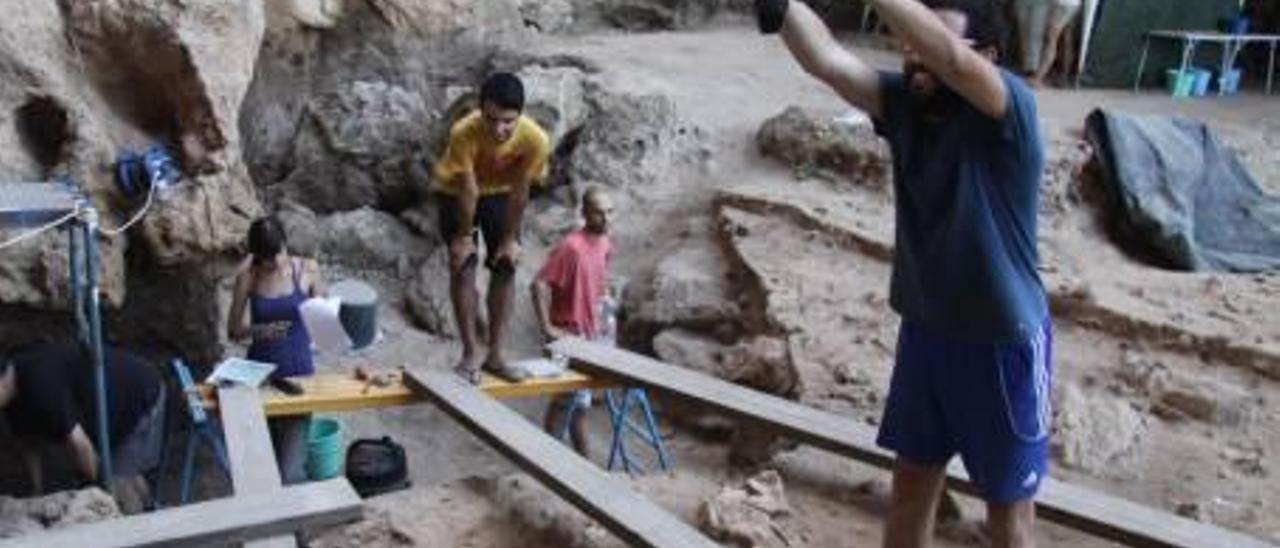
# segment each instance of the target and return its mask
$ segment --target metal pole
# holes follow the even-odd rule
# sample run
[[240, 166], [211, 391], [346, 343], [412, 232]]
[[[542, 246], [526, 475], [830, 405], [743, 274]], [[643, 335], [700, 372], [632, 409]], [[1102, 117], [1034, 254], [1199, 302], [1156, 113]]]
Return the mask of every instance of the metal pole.
[[103, 348], [98, 279], [98, 261], [96, 243], [94, 236], [98, 222], [97, 211], [89, 206], [85, 211], [85, 221], [82, 225], [87, 265], [86, 273], [90, 335], [89, 347], [92, 355], [94, 368], [94, 382], [97, 412], [97, 430], [99, 446], [100, 478], [101, 483], [110, 490], [112, 475], [111, 451], [108, 415], [108, 396], [105, 379], [105, 365]]
[[72, 307], [76, 330], [79, 342], [87, 346], [89, 337], [87, 321], [86, 322], [84, 295], [82, 289], [82, 253], [80, 241], [81, 232], [78, 221], [68, 229], [69, 241], [69, 257], [70, 293], [69, 300]]

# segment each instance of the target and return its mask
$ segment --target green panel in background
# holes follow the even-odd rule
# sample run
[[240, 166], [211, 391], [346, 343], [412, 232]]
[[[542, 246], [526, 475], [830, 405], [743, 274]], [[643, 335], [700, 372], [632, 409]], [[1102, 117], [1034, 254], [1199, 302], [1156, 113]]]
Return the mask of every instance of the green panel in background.
[[[1219, 19], [1234, 15], [1239, 6], [1238, 0], [1102, 0], [1083, 82], [1088, 85], [1110, 87], [1131, 86], [1137, 69], [1142, 47], [1142, 37], [1147, 30], [1161, 29], [1174, 30], [1216, 30]], [[1156, 40], [1152, 42], [1143, 86], [1163, 86], [1164, 70], [1177, 67], [1182, 49], [1176, 41]], [[1221, 49], [1214, 45], [1200, 45], [1193, 64], [1215, 70], [1220, 66]]]

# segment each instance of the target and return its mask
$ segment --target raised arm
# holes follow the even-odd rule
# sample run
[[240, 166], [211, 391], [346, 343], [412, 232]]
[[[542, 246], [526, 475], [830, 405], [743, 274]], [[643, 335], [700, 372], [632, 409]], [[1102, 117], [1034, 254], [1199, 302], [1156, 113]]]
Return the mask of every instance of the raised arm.
[[[973, 47], [970, 42], [956, 32], [954, 25], [945, 24], [938, 13], [916, 0], [868, 0], [869, 4], [926, 68], [980, 111], [994, 118], [1003, 118], [1007, 107], [1007, 89], [994, 63], [993, 55], [989, 57]], [[973, 22], [966, 21], [958, 24], [967, 25]]]
[[807, 73], [824, 82], [851, 104], [878, 118], [882, 115], [882, 106], [879, 75], [876, 71], [837, 42], [824, 22], [804, 2], [785, 0], [755, 0], [761, 31], [766, 33], [781, 32], [784, 42], [796, 60]]

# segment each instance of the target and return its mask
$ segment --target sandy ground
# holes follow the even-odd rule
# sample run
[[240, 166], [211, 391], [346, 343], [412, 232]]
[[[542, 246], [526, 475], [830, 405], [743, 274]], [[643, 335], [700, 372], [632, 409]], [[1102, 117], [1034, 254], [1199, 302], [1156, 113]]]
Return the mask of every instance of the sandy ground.
[[[704, 129], [715, 153], [702, 172], [681, 174], [637, 193], [644, 210], [619, 211], [617, 270], [641, 280], [659, 259], [683, 244], [684, 217], [718, 215], [753, 227], [736, 251], [752, 267], [772, 271], [770, 307], [803, 341], [798, 367], [806, 387], [804, 401], [873, 424], [878, 419], [891, 363], [897, 320], [886, 306], [889, 264], [839, 243], [851, 239], [891, 248], [891, 201], [870, 191], [818, 181], [796, 182], [790, 171], [759, 156], [753, 137], [762, 122], [792, 104], [837, 116], [848, 110], [837, 97], [799, 71], [779, 43], [736, 25], [695, 32], [550, 38], [538, 44], [542, 53], [572, 53], [598, 62], [607, 88], [672, 97], [681, 115]], [[1141, 266], [1112, 249], [1080, 204], [1069, 201], [1045, 217], [1042, 239], [1047, 284], [1060, 296], [1086, 291], [1089, 305], [1058, 314], [1058, 397], [1089, 424], [1092, 404], [1106, 406], [1131, 424], [1114, 452], [1090, 460], [1087, 448], [1059, 447], [1059, 452], [1079, 452], [1072, 467], [1054, 465], [1053, 476], [1171, 511], [1175, 510], [1280, 542], [1280, 470], [1273, 464], [1280, 453], [1280, 389], [1276, 365], [1280, 360], [1280, 284], [1275, 277], [1173, 274]], [[408, 449], [415, 490], [372, 500], [375, 519], [390, 524], [373, 532], [332, 534], [324, 541], [367, 546], [559, 546], [610, 542], [570, 510], [540, 521], [510, 504], [493, 480], [514, 473], [513, 467], [436, 410], [422, 407], [342, 415], [349, 437], [392, 435]], [[1039, 94], [1047, 138], [1070, 143], [1088, 112], [1100, 105], [1145, 113], [1175, 113], [1209, 121], [1244, 157], [1254, 174], [1273, 191], [1280, 189], [1280, 158], [1271, 152], [1280, 136], [1280, 99], [1252, 96], [1188, 101], [1128, 92], [1046, 90]], [[790, 520], [803, 547], [878, 545], [886, 474], [816, 450], [802, 448], [774, 459], [795, 510]], [[748, 473], [725, 464], [725, 446], [676, 429], [669, 441], [678, 465], [673, 473], [631, 479], [636, 487], [677, 515], [693, 521], [698, 505], [726, 485], [740, 482]], [[340, 370], [364, 360], [391, 366], [409, 361], [445, 369], [457, 353], [453, 343], [431, 337], [408, 326], [396, 310], [383, 313], [384, 340], [362, 356], [322, 360], [322, 369]], [[1186, 383], [1239, 407], [1242, 416], [1173, 419], [1159, 411], [1168, 386]], [[512, 345], [517, 357], [538, 353], [524, 290], [524, 272]], [[1044, 523], [1036, 534], [1046, 546], [1093, 546], [1107, 543]], [[943, 535], [943, 546], [972, 544], [981, 507], [965, 500], [966, 521]], [[592, 412], [598, 463], [605, 449], [603, 413]], [[536, 422], [545, 402], [521, 401], [511, 405]], [[876, 65], [892, 69], [896, 57], [881, 51], [864, 51]], [[736, 198], [741, 205], [715, 213], [711, 203], [718, 194]], [[763, 214], [752, 205], [785, 205], [788, 215]], [[396, 303], [395, 280], [386, 280], [387, 302]], [[530, 264], [546, 251], [529, 249]]]

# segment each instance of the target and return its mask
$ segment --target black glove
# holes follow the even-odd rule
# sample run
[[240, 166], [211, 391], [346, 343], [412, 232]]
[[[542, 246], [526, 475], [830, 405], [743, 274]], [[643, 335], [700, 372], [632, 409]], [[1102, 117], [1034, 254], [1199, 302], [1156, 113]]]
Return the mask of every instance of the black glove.
[[773, 34], [779, 32], [784, 24], [785, 18], [789, 4], [789, 0], [755, 0], [755, 11], [760, 32], [766, 34]]

